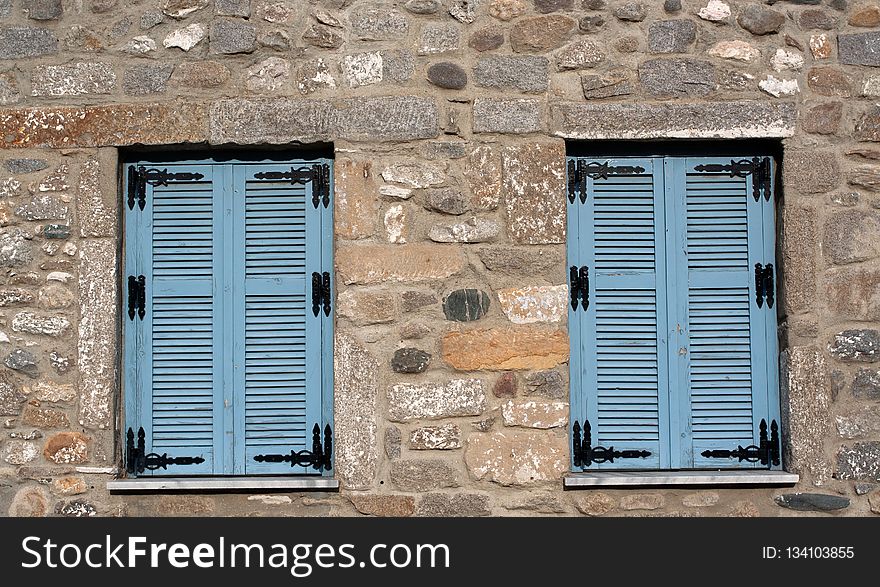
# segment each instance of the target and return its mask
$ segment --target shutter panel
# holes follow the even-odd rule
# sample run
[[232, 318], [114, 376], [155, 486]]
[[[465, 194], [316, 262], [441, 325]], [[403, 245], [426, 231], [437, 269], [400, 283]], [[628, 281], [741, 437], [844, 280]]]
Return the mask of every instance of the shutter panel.
[[243, 407], [238, 413], [237, 454], [241, 455], [242, 472], [248, 474], [319, 473], [313, 469], [282, 463], [257, 462], [256, 455], [279, 454], [312, 449], [312, 428], [316, 423], [322, 425], [321, 362], [323, 305], [319, 309], [319, 316], [314, 316], [312, 304], [312, 274], [322, 274], [321, 253], [321, 209], [312, 205], [312, 184], [292, 184], [288, 181], [254, 179], [257, 172], [290, 171], [290, 165], [237, 166], [235, 182], [240, 193], [235, 200], [237, 208], [234, 217], [241, 219], [237, 236], [240, 259], [237, 263], [238, 283], [244, 283], [243, 294], [237, 298], [236, 322], [238, 331], [235, 353], [236, 389], [243, 389]]
[[146, 297], [144, 318], [126, 321], [127, 333], [136, 333], [136, 409], [127, 419], [132, 430], [144, 427], [147, 453], [166, 454], [170, 457], [201, 457], [205, 462], [189, 465], [172, 465], [143, 475], [185, 475], [212, 474], [222, 470], [222, 404], [217, 400], [220, 386], [221, 344], [217, 332], [222, 323], [222, 311], [214, 289], [215, 219], [222, 217], [219, 213], [220, 199], [210, 165], [162, 165], [170, 172], [191, 172], [203, 174], [203, 179], [182, 181], [172, 180], [166, 185], [147, 185], [145, 209], [130, 211], [127, 235], [135, 241], [129, 248], [127, 275], [141, 273], [145, 277]]
[[[688, 289], [679, 289], [686, 315], [686, 354], [682, 356], [690, 394], [682, 397], [682, 411], [690, 424], [684, 429], [690, 440], [682, 445], [681, 466], [703, 468], [749, 468], [763, 465], [734, 459], [707, 458], [700, 455], [705, 450], [731, 449], [759, 444], [759, 422], [779, 418], [775, 376], [770, 378], [769, 373], [776, 370], [775, 339], [775, 308], [759, 307], [755, 298], [755, 265], [773, 263], [773, 200], [756, 202], [752, 196], [752, 177], [732, 177], [726, 172], [698, 172], [695, 167], [702, 164], [730, 164], [730, 158], [690, 158], [676, 179], [682, 186], [686, 216], [686, 252], [678, 258], [679, 267], [686, 267]], [[768, 349], [768, 339], [771, 335], [775, 343]], [[777, 409], [770, 410], [771, 403], [777, 404]], [[772, 219], [765, 224], [765, 214]]]
[[641, 166], [645, 172], [621, 174], [586, 179], [587, 197], [585, 203], [569, 204], [569, 227], [572, 231], [568, 246], [569, 266], [589, 266], [589, 308], [570, 312], [572, 355], [573, 402], [572, 420], [590, 421], [593, 445], [618, 450], [645, 450], [651, 453], [647, 458], [624, 458], [609, 462], [591, 465], [589, 469], [624, 469], [668, 467], [668, 371], [666, 349], [665, 220], [662, 161], [653, 159], [618, 159], [595, 161], [583, 160], [582, 164], [607, 164], [611, 166]]

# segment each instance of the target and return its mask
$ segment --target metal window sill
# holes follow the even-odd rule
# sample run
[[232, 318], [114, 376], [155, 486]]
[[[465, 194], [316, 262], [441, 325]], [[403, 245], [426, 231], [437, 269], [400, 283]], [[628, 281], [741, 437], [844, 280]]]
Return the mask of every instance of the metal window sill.
[[564, 477], [563, 484], [565, 489], [589, 489], [597, 487], [620, 488], [641, 487], [712, 486], [718, 487], [727, 486], [761, 486], [766, 487], [795, 485], [799, 479], [799, 475], [782, 471], [758, 470], [747, 470], [729, 471], [604, 471], [577, 473], [571, 473]]
[[118, 479], [107, 482], [107, 489], [112, 493], [186, 492], [184, 491], [201, 492], [266, 491], [271, 492], [306, 491], [338, 491], [339, 481], [333, 478], [323, 477], [292, 477], [224, 477], [184, 478], [165, 477]]

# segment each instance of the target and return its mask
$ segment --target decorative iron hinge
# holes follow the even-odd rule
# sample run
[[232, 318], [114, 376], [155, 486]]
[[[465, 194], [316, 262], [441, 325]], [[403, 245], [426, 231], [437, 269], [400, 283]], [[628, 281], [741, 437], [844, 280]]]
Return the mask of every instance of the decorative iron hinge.
[[185, 466], [204, 463], [205, 459], [200, 456], [193, 457], [189, 456], [168, 457], [167, 453], [159, 454], [145, 452], [145, 432], [142, 426], [137, 433], [137, 442], [135, 446], [135, 435], [132, 428], [128, 428], [126, 443], [126, 469], [129, 474], [139, 474], [147, 470], [153, 471], [160, 469], [167, 470], [169, 465]]
[[313, 430], [313, 439], [312, 450], [296, 451], [292, 449], [289, 454], [270, 454], [253, 456], [255, 461], [263, 463], [290, 463], [291, 468], [298, 466], [311, 467], [317, 470], [332, 471], [332, 431], [329, 424], [324, 427], [323, 447], [321, 441], [321, 430], [319, 425], [315, 424]]
[[760, 463], [768, 467], [780, 465], [780, 444], [777, 421], [772, 420], [770, 427], [770, 436], [768, 440], [767, 422], [762, 418], [759, 427], [759, 446], [753, 445], [745, 447], [739, 446], [734, 450], [706, 450], [700, 454], [705, 458], [712, 458], [727, 459], [736, 458], [740, 462]]
[[745, 178], [751, 175], [753, 184], [753, 197], [757, 203], [763, 194], [765, 201], [769, 201], [772, 193], [772, 170], [769, 157], [754, 157], [751, 159], [731, 160], [729, 164], [702, 164], [694, 167], [694, 171], [709, 173], [728, 173], [730, 177], [738, 177]]
[[330, 198], [330, 177], [328, 164], [315, 164], [296, 168], [292, 167], [286, 171], [279, 171], [259, 172], [254, 175], [254, 179], [275, 181], [282, 180], [288, 181], [293, 185], [298, 184], [305, 185], [312, 182], [312, 204], [317, 209], [322, 203], [325, 208], [329, 208]]
[[651, 456], [651, 452], [644, 450], [629, 450], [617, 451], [613, 447], [591, 446], [591, 426], [589, 421], [585, 420], [583, 431], [583, 438], [581, 438], [581, 428], [578, 421], [575, 421], [572, 430], [573, 454], [574, 465], [578, 467], [588, 467], [594, 463], [599, 464], [606, 462], [613, 462], [618, 458], [628, 459], [637, 458], [646, 458]]
[[168, 186], [170, 181], [190, 181], [199, 180], [204, 177], [202, 173], [184, 172], [177, 172], [169, 173], [167, 169], [150, 168], [141, 165], [129, 167], [128, 179], [128, 208], [133, 210], [136, 203], [140, 210], [144, 210], [146, 203], [146, 185], [150, 184], [154, 186]]
[[331, 303], [332, 297], [330, 276], [329, 272], [312, 272], [312, 309], [314, 316], [318, 317], [323, 306], [324, 315], [329, 317], [331, 310]]
[[579, 268], [576, 266], [570, 266], [570, 297], [572, 309], [576, 311], [578, 307], [578, 300], [580, 300], [583, 309], [587, 310], [589, 306], [589, 269], [586, 265]]
[[638, 166], [612, 166], [607, 161], [602, 163], [596, 162], [587, 162], [581, 159], [568, 161], [568, 198], [570, 203], [574, 204], [579, 194], [580, 202], [585, 204], [587, 197], [586, 179], [607, 179], [611, 176], [618, 175], [637, 175], [645, 172], [645, 168]]
[[774, 271], [772, 263], [763, 266], [759, 263], [755, 263], [755, 288], [756, 302], [759, 308], [762, 307], [765, 298], [768, 308], [772, 308], [775, 300], [775, 292]]
[[136, 276], [130, 275], [128, 278], [128, 314], [130, 319], [134, 320], [137, 315], [142, 321], [145, 317], [146, 295], [146, 280], [144, 275]]

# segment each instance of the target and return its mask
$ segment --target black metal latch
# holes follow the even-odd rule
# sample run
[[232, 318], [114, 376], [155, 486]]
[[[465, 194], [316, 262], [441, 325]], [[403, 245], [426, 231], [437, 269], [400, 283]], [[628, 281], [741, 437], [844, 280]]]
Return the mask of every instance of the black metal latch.
[[601, 163], [594, 161], [588, 163], [582, 159], [575, 160], [571, 159], [568, 163], [568, 199], [573, 205], [578, 195], [582, 204], [587, 201], [586, 179], [606, 179], [614, 175], [638, 175], [646, 172], [645, 168], [638, 166], [613, 166], [607, 161]]
[[296, 168], [292, 167], [286, 171], [275, 171], [259, 172], [254, 175], [255, 180], [286, 180], [293, 184], [305, 185], [310, 182], [312, 183], [312, 204], [317, 209], [322, 203], [325, 209], [329, 207], [330, 199], [330, 177], [328, 164], [315, 164]]
[[768, 264], [765, 266], [759, 263], [755, 263], [755, 288], [756, 302], [759, 308], [762, 307], [765, 298], [768, 308], [773, 308], [775, 296], [774, 273], [773, 264]]
[[763, 194], [765, 201], [769, 201], [772, 193], [772, 169], [769, 157], [754, 157], [751, 159], [731, 160], [729, 164], [702, 164], [694, 167], [694, 171], [709, 173], [728, 173], [730, 177], [738, 177], [745, 178], [751, 175], [753, 183], [753, 197], [757, 203]]
[[317, 470], [324, 470], [328, 471], [332, 469], [332, 431], [329, 424], [324, 427], [323, 447], [321, 440], [321, 427], [316, 423], [312, 431], [313, 439], [312, 450], [296, 451], [292, 449], [289, 454], [270, 454], [253, 456], [255, 461], [263, 463], [280, 463], [285, 462], [290, 463], [291, 468], [298, 466], [311, 467]]
[[589, 306], [589, 269], [586, 265], [579, 268], [576, 266], [570, 266], [570, 296], [572, 309], [576, 311], [578, 307], [578, 300], [580, 300], [582, 308], [586, 311]]
[[146, 294], [146, 280], [144, 275], [136, 276], [130, 275], [128, 278], [128, 314], [131, 320], [134, 320], [136, 315], [142, 320], [145, 318]]
[[588, 467], [594, 463], [599, 464], [606, 462], [613, 462], [617, 458], [631, 459], [636, 458], [647, 458], [652, 454], [645, 450], [629, 450], [617, 451], [613, 447], [591, 446], [591, 426], [589, 421], [585, 420], [583, 431], [583, 438], [581, 438], [581, 428], [578, 421], [575, 421], [572, 430], [573, 452], [573, 461], [575, 466], [582, 467]]
[[135, 446], [135, 435], [132, 428], [128, 428], [126, 443], [126, 469], [129, 474], [139, 474], [147, 470], [153, 471], [160, 469], [167, 470], [169, 465], [185, 466], [204, 463], [205, 459], [200, 456], [193, 457], [189, 456], [168, 457], [167, 453], [159, 454], [145, 452], [145, 430], [140, 427], [137, 436], [137, 442]]
[[768, 467], [780, 465], [780, 444], [777, 421], [772, 420], [770, 427], [770, 436], [768, 440], [767, 422], [762, 418], [759, 427], [759, 445], [752, 445], [745, 447], [739, 446], [734, 450], [706, 450], [700, 454], [705, 458], [712, 458], [727, 459], [736, 458], [740, 462], [760, 463]]
[[146, 185], [151, 184], [155, 186], [168, 186], [170, 181], [190, 181], [202, 179], [204, 174], [191, 172], [177, 172], [169, 173], [167, 169], [152, 168], [148, 169], [142, 165], [129, 167], [128, 180], [128, 207], [133, 211], [136, 201], [140, 210], [144, 210], [146, 203]]
[[314, 316], [318, 317], [323, 306], [324, 315], [329, 317], [331, 310], [331, 303], [332, 297], [330, 276], [329, 272], [312, 272], [312, 309]]

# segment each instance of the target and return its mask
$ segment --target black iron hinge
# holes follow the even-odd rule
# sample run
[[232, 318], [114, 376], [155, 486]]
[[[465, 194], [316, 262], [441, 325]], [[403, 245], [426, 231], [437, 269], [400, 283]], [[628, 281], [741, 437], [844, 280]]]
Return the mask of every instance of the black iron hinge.
[[728, 173], [730, 177], [738, 177], [745, 178], [751, 175], [753, 184], [753, 197], [757, 203], [763, 194], [766, 202], [770, 200], [772, 192], [772, 169], [770, 157], [755, 157], [751, 159], [731, 160], [729, 164], [702, 164], [694, 167], [694, 171], [709, 173]]
[[199, 180], [204, 177], [202, 173], [186, 172], [170, 172], [166, 169], [151, 168], [147, 169], [144, 165], [130, 166], [128, 178], [128, 208], [133, 211], [136, 203], [140, 210], [144, 210], [146, 203], [146, 187], [148, 183], [154, 186], [168, 186], [170, 181], [190, 181]]
[[705, 458], [731, 459], [736, 458], [740, 462], [761, 463], [769, 468], [780, 465], [780, 442], [777, 421], [771, 420], [769, 439], [766, 420], [762, 419], [759, 426], [759, 445], [752, 445], [745, 447], [739, 446], [734, 450], [719, 449], [715, 450], [706, 450], [700, 454]]
[[325, 426], [324, 431], [323, 446], [321, 440], [321, 427], [316, 423], [313, 428], [312, 434], [313, 438], [312, 450], [296, 451], [292, 449], [289, 454], [262, 454], [254, 456], [255, 461], [263, 463], [281, 463], [286, 462], [290, 464], [291, 468], [298, 466], [311, 467], [319, 471], [323, 470], [328, 471], [332, 470], [332, 430], [329, 424]]
[[259, 172], [254, 175], [254, 179], [275, 181], [282, 180], [288, 181], [292, 184], [298, 184], [305, 185], [312, 182], [312, 204], [317, 209], [322, 203], [325, 208], [329, 208], [330, 198], [330, 177], [328, 164], [315, 164], [296, 168], [292, 167], [286, 171], [275, 171]]
[[146, 297], [146, 280], [144, 275], [137, 276], [131, 275], [128, 278], [128, 314], [130, 319], [134, 320], [137, 315], [142, 321], [145, 317]]
[[331, 288], [331, 281], [329, 272], [312, 272], [312, 309], [314, 316], [318, 317], [323, 306], [324, 315], [329, 317], [331, 310], [332, 293]]
[[167, 453], [160, 454], [152, 453], [147, 454], [145, 450], [145, 430], [141, 427], [138, 431], [136, 445], [135, 441], [135, 435], [132, 428], [128, 428], [126, 442], [126, 469], [129, 474], [139, 474], [147, 470], [153, 471], [160, 469], [167, 470], [169, 465], [185, 466], [204, 463], [205, 459], [200, 456], [188, 456], [168, 457]]
[[570, 266], [570, 302], [573, 310], [577, 311], [579, 299], [583, 309], [587, 310], [589, 306], [589, 269], [586, 265], [579, 268], [576, 266]]
[[775, 290], [774, 271], [773, 264], [769, 263], [765, 266], [759, 263], [755, 263], [755, 290], [756, 302], [759, 308], [763, 306], [763, 302], [766, 300], [768, 308], [772, 308], [775, 300]]
[[572, 429], [573, 455], [574, 465], [578, 467], [590, 467], [593, 463], [600, 464], [606, 462], [612, 462], [619, 458], [625, 459], [644, 458], [651, 456], [651, 452], [644, 450], [629, 450], [617, 451], [613, 447], [591, 446], [591, 426], [588, 420], [584, 420], [583, 437], [581, 437], [581, 428], [579, 422], [575, 421]]
[[585, 203], [587, 199], [587, 192], [586, 179], [607, 179], [611, 176], [618, 175], [638, 175], [646, 172], [645, 168], [638, 166], [612, 166], [607, 161], [602, 163], [596, 162], [587, 162], [581, 159], [568, 161], [568, 199], [573, 205], [579, 195], [580, 203]]

